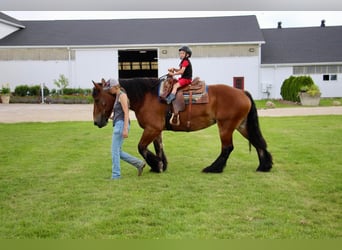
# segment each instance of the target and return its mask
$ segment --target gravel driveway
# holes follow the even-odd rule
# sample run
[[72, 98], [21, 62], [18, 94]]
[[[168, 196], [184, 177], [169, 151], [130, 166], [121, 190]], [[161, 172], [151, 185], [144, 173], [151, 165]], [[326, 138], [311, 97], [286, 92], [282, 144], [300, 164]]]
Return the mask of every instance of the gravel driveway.
[[[93, 104], [74, 104], [70, 105], [58, 104], [0, 104], [0, 123], [36, 122], [74, 121], [92, 121], [92, 116]], [[334, 106], [330, 107], [309, 107], [287, 108], [261, 109], [258, 110], [259, 116], [279, 117], [280, 116], [295, 116], [318, 115], [342, 115], [342, 106]], [[131, 120], [135, 119], [134, 113], [130, 112]]]

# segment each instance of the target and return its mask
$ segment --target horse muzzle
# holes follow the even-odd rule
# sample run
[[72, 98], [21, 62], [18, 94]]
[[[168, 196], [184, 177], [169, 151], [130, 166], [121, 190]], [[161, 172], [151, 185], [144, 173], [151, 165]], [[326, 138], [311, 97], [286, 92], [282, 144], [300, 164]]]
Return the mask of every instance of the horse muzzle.
[[103, 120], [103, 119], [99, 121], [94, 120], [94, 125], [98, 127], [99, 128], [105, 127], [107, 125], [108, 121], [108, 119]]

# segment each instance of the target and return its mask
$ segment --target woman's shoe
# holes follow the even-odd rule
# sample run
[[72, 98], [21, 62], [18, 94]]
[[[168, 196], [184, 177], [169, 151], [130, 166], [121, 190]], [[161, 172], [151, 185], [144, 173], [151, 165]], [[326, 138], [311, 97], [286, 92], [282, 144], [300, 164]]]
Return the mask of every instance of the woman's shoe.
[[146, 163], [144, 163], [144, 165], [139, 168], [138, 169], [138, 176], [141, 176], [143, 172], [144, 166], [145, 168]]

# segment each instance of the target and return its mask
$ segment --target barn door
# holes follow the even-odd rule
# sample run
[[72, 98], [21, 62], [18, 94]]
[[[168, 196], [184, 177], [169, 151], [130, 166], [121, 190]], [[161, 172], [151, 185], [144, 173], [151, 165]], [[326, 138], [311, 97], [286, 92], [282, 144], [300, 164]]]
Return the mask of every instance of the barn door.
[[118, 52], [119, 74], [119, 78], [147, 77], [158, 77], [158, 57], [156, 49], [142, 49], [140, 50], [119, 50]]
[[234, 88], [236, 88], [244, 90], [244, 77], [233, 77], [233, 84]]

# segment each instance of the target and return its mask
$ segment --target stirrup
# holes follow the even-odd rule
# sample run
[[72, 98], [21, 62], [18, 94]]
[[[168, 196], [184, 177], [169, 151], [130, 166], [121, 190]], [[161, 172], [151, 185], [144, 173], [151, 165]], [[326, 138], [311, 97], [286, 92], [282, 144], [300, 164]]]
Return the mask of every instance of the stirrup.
[[174, 117], [175, 119], [175, 115], [173, 112], [172, 115], [169, 121], [170, 124], [172, 125], [179, 126], [180, 124], [179, 114], [177, 114], [176, 119], [176, 123], [173, 122]]

